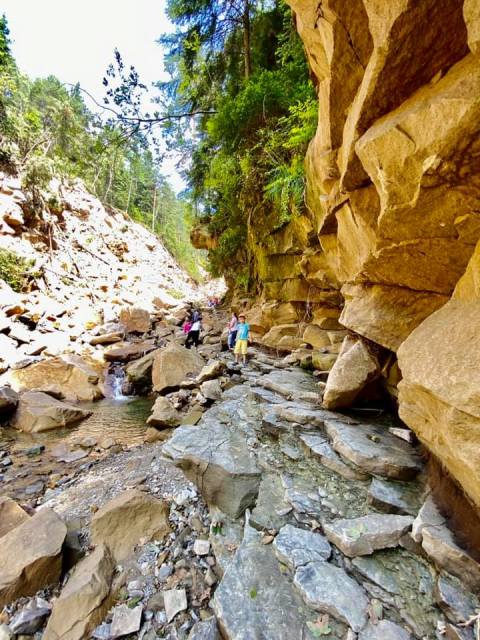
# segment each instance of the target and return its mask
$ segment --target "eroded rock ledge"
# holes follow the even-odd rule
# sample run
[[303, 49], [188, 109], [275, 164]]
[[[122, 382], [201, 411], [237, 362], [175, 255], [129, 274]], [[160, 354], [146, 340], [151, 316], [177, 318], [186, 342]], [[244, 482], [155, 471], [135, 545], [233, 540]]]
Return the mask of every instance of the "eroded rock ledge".
[[[248, 316], [258, 341], [282, 351], [313, 348], [313, 366], [325, 372], [333, 368], [327, 387], [335, 382], [335, 398], [342, 397], [343, 407], [360, 396], [342, 391], [342, 378], [353, 368], [334, 364], [346, 329], [371, 348], [380, 365], [363, 376], [365, 389], [376, 376], [399, 401], [400, 415], [457, 480], [474, 503], [480, 506], [479, 447], [480, 389], [475, 372], [480, 353], [478, 338], [480, 249], [475, 249], [480, 236], [480, 159], [480, 17], [475, 0], [422, 0], [413, 4], [399, 0], [382, 4], [371, 0], [339, 1], [288, 0], [304, 45], [319, 99], [319, 125], [306, 155], [307, 211], [279, 230], [271, 230], [267, 216], [252, 216], [248, 235], [260, 297]], [[347, 392], [352, 380], [344, 382]]]

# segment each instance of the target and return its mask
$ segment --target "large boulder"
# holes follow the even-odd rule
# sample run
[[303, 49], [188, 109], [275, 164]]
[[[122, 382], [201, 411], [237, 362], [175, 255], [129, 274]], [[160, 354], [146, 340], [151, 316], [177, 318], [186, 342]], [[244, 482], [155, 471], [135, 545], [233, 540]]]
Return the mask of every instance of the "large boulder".
[[30, 433], [34, 433], [46, 431], [67, 426], [86, 418], [92, 414], [91, 410], [82, 409], [77, 406], [60, 401], [45, 393], [33, 391], [29, 391], [21, 395], [17, 411], [14, 416], [11, 422], [13, 427], [19, 430]]
[[79, 356], [67, 354], [63, 356], [44, 360], [21, 369], [13, 370], [9, 376], [12, 388], [18, 391], [40, 391], [53, 394], [70, 401], [90, 401], [98, 399], [103, 396], [98, 385], [100, 377], [99, 372]]
[[347, 407], [352, 404], [369, 382], [378, 377], [380, 370], [378, 359], [371, 351], [363, 340], [347, 336], [344, 341], [340, 352], [329, 374], [323, 398], [323, 404], [325, 408], [332, 409]]
[[147, 419], [147, 423], [158, 428], [169, 428], [178, 426], [181, 421], [181, 416], [168, 399], [160, 395], [156, 400], [153, 406], [151, 416]]
[[62, 564], [61, 550], [67, 531], [66, 526], [53, 510], [45, 507], [32, 516], [1, 538], [2, 558], [0, 565], [0, 608], [19, 597], [33, 595], [39, 590], [58, 581], [61, 572]]
[[163, 447], [164, 453], [171, 458], [176, 466], [180, 467], [188, 478], [198, 486], [207, 503], [218, 507], [225, 513], [234, 518], [239, 517], [253, 502], [258, 492], [261, 476], [261, 472], [247, 446], [245, 436], [240, 430], [227, 430], [221, 423], [212, 420], [198, 426], [182, 426], [177, 429], [170, 440]]
[[29, 518], [29, 515], [13, 500], [7, 496], [0, 496], [0, 538]]
[[120, 322], [125, 328], [126, 332], [131, 333], [145, 333], [149, 331], [152, 323], [150, 315], [147, 310], [135, 307], [126, 307], [121, 310], [119, 317]]
[[113, 559], [107, 547], [100, 544], [91, 554], [80, 561], [73, 571], [59, 597], [55, 600], [52, 612], [42, 638], [46, 640], [82, 640], [90, 636], [91, 631], [102, 621], [111, 604], [109, 596], [111, 584], [115, 566]]
[[146, 387], [151, 385], [152, 371], [153, 362], [156, 351], [151, 351], [139, 359], [133, 361], [126, 366], [125, 372], [128, 379], [136, 388]]
[[146, 340], [146, 341], [135, 343], [122, 342], [116, 344], [111, 348], [106, 349], [104, 353], [104, 358], [109, 362], [128, 362], [142, 358], [155, 349], [155, 344], [153, 340]]
[[289, 351], [299, 347], [303, 342], [302, 333], [303, 335], [303, 325], [298, 323], [293, 324], [279, 325], [273, 327], [263, 336], [262, 343], [266, 346], [280, 350]]
[[157, 351], [154, 358], [152, 372], [152, 381], [154, 390], [158, 392], [165, 392], [178, 387], [182, 381], [189, 377], [194, 377], [199, 374], [205, 364], [203, 358], [193, 349], [187, 349], [175, 343], [172, 343], [163, 349]]
[[303, 342], [304, 342], [310, 345], [315, 349], [319, 349], [330, 346], [330, 341], [327, 330], [321, 328], [315, 324], [309, 324], [305, 329], [303, 336]]
[[136, 489], [133, 489], [122, 493], [104, 505], [92, 518], [91, 531], [91, 536], [93, 544], [107, 544], [117, 562], [126, 558], [134, 549], [141, 539], [146, 540], [156, 539], [161, 540], [170, 530], [168, 519], [169, 509], [166, 503]]

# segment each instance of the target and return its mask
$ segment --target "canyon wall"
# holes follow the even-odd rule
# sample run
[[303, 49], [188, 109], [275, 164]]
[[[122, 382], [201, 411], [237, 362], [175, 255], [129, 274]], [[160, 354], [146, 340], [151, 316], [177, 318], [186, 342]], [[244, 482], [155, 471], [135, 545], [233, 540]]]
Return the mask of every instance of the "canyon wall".
[[398, 398], [400, 415], [451, 472], [478, 507], [480, 501], [480, 423], [480, 247], [475, 249], [480, 236], [480, 4], [475, 0], [393, 0], [384, 3], [377, 0], [288, 0], [304, 45], [319, 103], [319, 126], [306, 156], [306, 212], [281, 229], [274, 230], [266, 214], [249, 223], [248, 235], [255, 277], [261, 290], [260, 301], [250, 310], [250, 321], [259, 341], [278, 348], [294, 349], [306, 342], [315, 348], [323, 345], [323, 332], [336, 344], [334, 334], [346, 329], [395, 372], [389, 388]]

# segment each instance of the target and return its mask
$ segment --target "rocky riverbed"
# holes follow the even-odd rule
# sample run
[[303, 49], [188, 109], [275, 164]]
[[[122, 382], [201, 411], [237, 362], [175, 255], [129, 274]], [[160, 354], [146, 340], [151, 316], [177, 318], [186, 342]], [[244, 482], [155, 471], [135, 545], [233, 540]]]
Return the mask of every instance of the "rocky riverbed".
[[[131, 441], [114, 438], [104, 443], [87, 425], [104, 411], [114, 423], [113, 410], [121, 423], [130, 404], [107, 399], [92, 405], [74, 404], [94, 412], [69, 431], [49, 431], [52, 443], [28, 452], [21, 437], [9, 442], [12, 432], [7, 429], [2, 447], [10, 463], [4, 467], [2, 493], [13, 496], [0, 501], [0, 533], [3, 548], [0, 568], [1, 638], [148, 638], [204, 640], [298, 640], [324, 637], [341, 640], [474, 639], [479, 609], [480, 565], [459, 546], [428, 492], [421, 453], [410, 432], [393, 416], [377, 408], [337, 413], [322, 408], [319, 378], [295, 365], [295, 356], [277, 357], [252, 348], [248, 365], [239, 369], [228, 351], [221, 351], [225, 317], [219, 312], [204, 312], [205, 338], [198, 352], [184, 349], [180, 330], [180, 309], [174, 321], [155, 318], [148, 331], [119, 346], [105, 347], [105, 356], [126, 371], [127, 390], [154, 390], [152, 400], [135, 400], [137, 426]], [[66, 450], [52, 468], [53, 453]], [[30, 496], [20, 492], [37, 483]]]

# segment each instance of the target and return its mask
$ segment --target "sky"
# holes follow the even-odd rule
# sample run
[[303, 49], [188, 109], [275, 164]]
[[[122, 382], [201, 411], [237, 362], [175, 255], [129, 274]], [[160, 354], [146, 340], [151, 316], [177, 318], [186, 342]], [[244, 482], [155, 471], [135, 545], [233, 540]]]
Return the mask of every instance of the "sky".
[[[113, 60], [113, 49], [118, 48], [127, 66], [133, 64], [139, 73], [142, 82], [147, 85], [164, 77], [162, 48], [155, 42], [160, 35], [172, 29], [164, 13], [165, 0], [0, 0], [0, 14], [5, 13], [9, 24], [13, 53], [20, 69], [32, 78], [55, 75], [63, 82], [74, 84], [78, 82], [100, 102], [105, 90], [102, 84], [102, 78], [107, 67]], [[175, 158], [167, 158], [162, 170], [168, 176], [175, 190], [179, 191], [185, 186], [175, 169]], [[88, 106], [93, 109], [94, 105], [85, 98]]]

